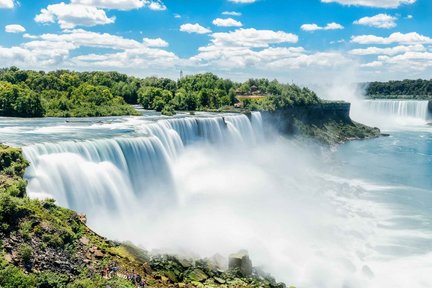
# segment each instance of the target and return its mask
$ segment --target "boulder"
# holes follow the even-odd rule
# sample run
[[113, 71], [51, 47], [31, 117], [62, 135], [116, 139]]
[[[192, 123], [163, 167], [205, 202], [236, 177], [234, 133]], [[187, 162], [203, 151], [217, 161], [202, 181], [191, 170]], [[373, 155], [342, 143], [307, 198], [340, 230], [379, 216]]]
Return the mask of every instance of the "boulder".
[[251, 276], [253, 271], [253, 268], [252, 263], [246, 251], [240, 251], [240, 252], [230, 255], [229, 260], [229, 269], [238, 269], [242, 275], [242, 276], [247, 277]]
[[84, 245], [88, 245], [90, 241], [87, 237], [83, 237], [78, 240]]
[[188, 277], [191, 281], [202, 282], [209, 278], [207, 274], [206, 274], [200, 269], [194, 269], [193, 271], [188, 274]]
[[100, 250], [98, 249], [94, 251], [94, 255], [96, 259], [97, 258], [100, 259], [104, 257], [104, 253]]

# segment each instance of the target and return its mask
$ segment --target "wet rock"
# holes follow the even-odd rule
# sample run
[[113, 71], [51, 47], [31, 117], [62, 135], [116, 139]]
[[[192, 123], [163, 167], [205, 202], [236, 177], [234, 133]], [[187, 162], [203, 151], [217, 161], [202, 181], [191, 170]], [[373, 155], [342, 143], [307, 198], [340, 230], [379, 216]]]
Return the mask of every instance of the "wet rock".
[[173, 283], [177, 283], [179, 282], [177, 277], [173, 271], [168, 271], [164, 272], [165, 276]]
[[176, 258], [177, 262], [184, 268], [187, 269], [192, 267], [193, 265], [193, 261], [188, 259], [182, 258]]
[[207, 274], [206, 274], [200, 269], [194, 269], [193, 271], [188, 274], [188, 278], [193, 282], [202, 282], [209, 278]]
[[240, 272], [244, 277], [248, 277], [252, 275], [253, 269], [252, 263], [246, 251], [241, 251], [237, 253], [230, 255], [229, 260], [229, 269], [238, 269]]
[[219, 284], [224, 284], [227, 282], [223, 279], [218, 277], [214, 277], [215, 282]]
[[148, 264], [147, 262], [142, 265], [142, 266], [144, 273], [148, 274], [152, 274], [153, 272], [153, 271], [149, 263]]

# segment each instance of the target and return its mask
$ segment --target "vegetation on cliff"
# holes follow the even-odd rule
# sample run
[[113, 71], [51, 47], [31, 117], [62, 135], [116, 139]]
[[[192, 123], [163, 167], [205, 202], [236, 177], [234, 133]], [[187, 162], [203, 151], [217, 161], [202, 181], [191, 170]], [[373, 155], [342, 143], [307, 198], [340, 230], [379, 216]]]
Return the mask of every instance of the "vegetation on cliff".
[[0, 288], [57, 288], [64, 287], [77, 288], [116, 287], [120, 288], [135, 287], [161, 287], [285, 287], [284, 283], [279, 285], [271, 276], [253, 269], [247, 257], [235, 258], [241, 262], [227, 270], [222, 270], [219, 257], [212, 259], [196, 260], [164, 255], [160, 256], [152, 256], [131, 244], [123, 244], [110, 241], [96, 234], [85, 225], [85, 217], [67, 209], [56, 206], [53, 200], [30, 200], [25, 193], [26, 182], [22, 178], [28, 164], [22, 155], [21, 150], [0, 145]]
[[366, 84], [366, 94], [368, 97], [375, 98], [402, 99], [423, 99], [432, 100], [432, 80], [425, 80], [419, 79], [417, 80], [404, 80], [400, 81], [378, 82], [373, 82]]

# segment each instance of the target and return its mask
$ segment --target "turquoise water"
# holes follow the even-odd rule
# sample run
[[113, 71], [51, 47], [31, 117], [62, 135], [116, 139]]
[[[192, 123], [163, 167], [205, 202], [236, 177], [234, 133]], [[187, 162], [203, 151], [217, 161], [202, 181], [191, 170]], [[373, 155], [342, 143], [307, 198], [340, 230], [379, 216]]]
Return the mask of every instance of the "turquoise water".
[[363, 185], [365, 189], [373, 191], [368, 197], [373, 201], [384, 203], [395, 212], [394, 218], [382, 225], [390, 229], [401, 229], [412, 230], [413, 234], [400, 235], [391, 245], [381, 248], [390, 254], [399, 255], [403, 254], [407, 255], [428, 253], [432, 251], [432, 239], [428, 237], [415, 237], [419, 233], [425, 232], [430, 234], [432, 226], [432, 128], [415, 129], [412, 127], [407, 129], [412, 131], [389, 131], [392, 136], [366, 141], [356, 141], [340, 146], [333, 157], [339, 164], [334, 166], [336, 173], [347, 179], [356, 179], [360, 182], [364, 181]]

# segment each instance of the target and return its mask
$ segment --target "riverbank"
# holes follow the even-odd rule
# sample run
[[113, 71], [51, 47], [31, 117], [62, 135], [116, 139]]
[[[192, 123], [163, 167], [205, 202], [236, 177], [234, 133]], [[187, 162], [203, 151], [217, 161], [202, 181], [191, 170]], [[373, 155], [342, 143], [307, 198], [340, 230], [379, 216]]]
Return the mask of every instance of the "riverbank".
[[110, 241], [100, 236], [87, 227], [85, 216], [64, 208], [60, 208], [51, 200], [42, 201], [29, 199], [26, 195], [23, 176], [28, 163], [23, 157], [20, 149], [7, 147], [2, 145], [0, 151], [0, 287], [26, 288], [31, 287], [139, 287], [145, 283], [146, 287], [285, 287], [285, 284], [277, 283], [273, 277], [253, 267], [246, 253], [231, 256], [230, 262], [219, 255], [210, 259], [191, 259], [166, 255], [153, 255], [131, 244]]

